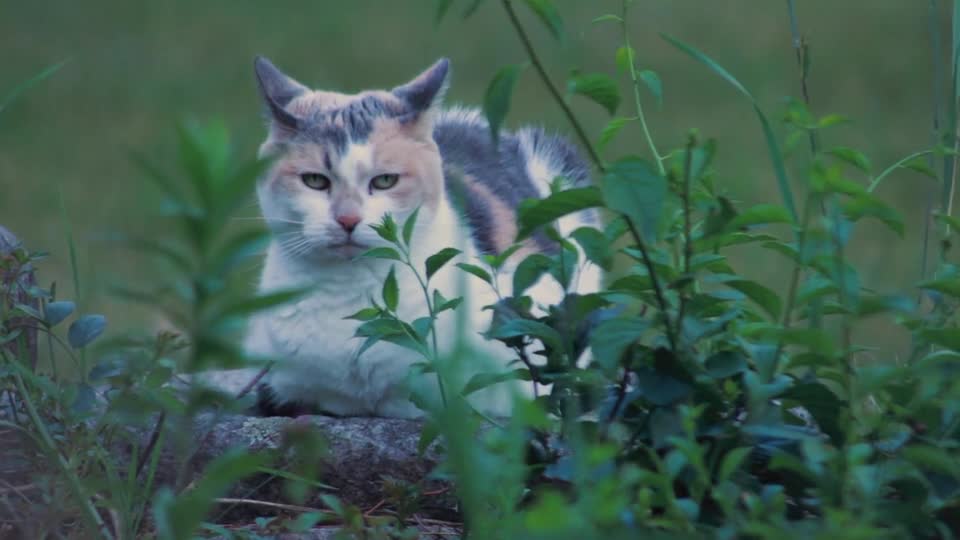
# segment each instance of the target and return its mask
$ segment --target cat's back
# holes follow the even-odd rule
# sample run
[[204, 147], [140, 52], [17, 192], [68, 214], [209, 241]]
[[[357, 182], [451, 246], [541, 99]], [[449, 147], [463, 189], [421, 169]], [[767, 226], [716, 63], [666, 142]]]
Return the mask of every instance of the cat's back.
[[[499, 253], [513, 244], [517, 231], [517, 209], [524, 199], [544, 197], [550, 193], [550, 186], [557, 177], [562, 177], [565, 187], [590, 184], [590, 170], [573, 144], [562, 136], [549, 133], [538, 127], [526, 127], [513, 132], [501, 130], [497, 145], [492, 142], [488, 122], [477, 109], [452, 108], [440, 112], [434, 127], [434, 138], [439, 148], [450, 201], [467, 217], [478, 250], [485, 253]], [[553, 248], [541, 237], [533, 239], [541, 250], [549, 251]], [[593, 223], [591, 214], [582, 214], [575, 219], [579, 223]]]

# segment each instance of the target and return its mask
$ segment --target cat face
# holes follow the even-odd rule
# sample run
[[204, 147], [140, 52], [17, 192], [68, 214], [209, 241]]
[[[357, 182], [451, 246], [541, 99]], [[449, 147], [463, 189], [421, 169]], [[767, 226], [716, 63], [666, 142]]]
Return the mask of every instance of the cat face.
[[443, 195], [444, 185], [440, 155], [432, 135], [433, 120], [446, 80], [449, 61], [442, 59], [411, 81], [390, 91], [371, 91], [353, 95], [310, 90], [281, 72], [266, 59], [257, 57], [255, 69], [260, 89], [270, 115], [270, 132], [260, 151], [261, 155], [274, 157], [274, 164], [258, 185], [258, 195], [262, 212], [283, 249], [289, 256], [318, 259], [348, 259], [384, 242], [369, 225], [379, 223], [388, 212], [400, 224], [419, 207], [417, 225], [421, 231], [432, 222]]

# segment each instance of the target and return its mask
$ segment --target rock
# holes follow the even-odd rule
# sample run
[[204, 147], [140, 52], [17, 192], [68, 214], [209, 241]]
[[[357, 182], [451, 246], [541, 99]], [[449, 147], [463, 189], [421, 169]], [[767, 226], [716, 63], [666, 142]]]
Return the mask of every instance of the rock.
[[[404, 483], [419, 484], [423, 490], [436, 491], [445, 485], [427, 477], [440, 460], [433, 446], [422, 455], [417, 450], [423, 422], [413, 420], [378, 418], [337, 418], [322, 416], [302, 416], [297, 418], [232, 415], [216, 417], [208, 414], [197, 420], [194, 429], [196, 449], [187, 467], [186, 481], [179, 484], [188, 485], [201, 477], [207, 465], [229, 451], [238, 448], [254, 451], [283, 449], [285, 440], [291, 432], [314, 432], [326, 442], [326, 450], [318, 459], [320, 468], [319, 481], [334, 488], [333, 494], [345, 503], [367, 510], [389, 499], [387, 478]], [[266, 474], [259, 474], [239, 481], [226, 497], [276, 502], [284, 502], [283, 480]], [[164, 449], [157, 475], [158, 485], [177, 486], [178, 463], [183, 463], [183, 457], [174, 454], [173, 445]], [[276, 510], [250, 505], [237, 505], [221, 518], [224, 523], [249, 523], [254, 517], [276, 515]], [[457, 506], [451, 495], [431, 498], [429, 506], [433, 509], [428, 515], [448, 518]], [[283, 454], [273, 468], [284, 469], [290, 462], [290, 454]], [[303, 505], [324, 509], [317, 496]], [[149, 435], [143, 432], [142, 439], [146, 441]]]

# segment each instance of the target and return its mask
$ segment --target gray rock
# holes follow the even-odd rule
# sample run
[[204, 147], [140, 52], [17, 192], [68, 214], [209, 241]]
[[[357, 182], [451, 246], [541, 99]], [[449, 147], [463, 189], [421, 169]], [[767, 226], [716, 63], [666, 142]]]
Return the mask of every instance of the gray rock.
[[[418, 451], [422, 422], [410, 420], [381, 418], [336, 418], [321, 416], [302, 416], [298, 418], [205, 415], [195, 423], [193, 454], [188, 460], [184, 478], [178, 478], [179, 465], [184, 463], [184, 453], [175, 451], [178, 445], [172, 444], [165, 448], [157, 474], [157, 484], [183, 487], [200, 478], [206, 466], [215, 459], [236, 448], [252, 451], [282, 450], [286, 439], [293, 433], [314, 432], [326, 442], [325, 451], [316, 459], [319, 466], [319, 481], [335, 489], [331, 493], [346, 503], [367, 511], [389, 498], [388, 485], [396, 481], [420, 485], [424, 491], [435, 491], [446, 485], [427, 477], [440, 460], [434, 446], [421, 455]], [[258, 474], [239, 481], [226, 497], [285, 503], [283, 480], [266, 474]], [[221, 518], [224, 523], [245, 523], [256, 517], [274, 515], [277, 511], [253, 505], [235, 505]], [[450, 494], [430, 499], [431, 515], [448, 516], [455, 510], [456, 502]], [[283, 469], [289, 465], [292, 455], [281, 454], [275, 468]], [[318, 508], [324, 508], [317, 495], [303, 505]], [[146, 441], [150, 434], [143, 432], [140, 437]], [[386, 476], [393, 480], [385, 484]]]

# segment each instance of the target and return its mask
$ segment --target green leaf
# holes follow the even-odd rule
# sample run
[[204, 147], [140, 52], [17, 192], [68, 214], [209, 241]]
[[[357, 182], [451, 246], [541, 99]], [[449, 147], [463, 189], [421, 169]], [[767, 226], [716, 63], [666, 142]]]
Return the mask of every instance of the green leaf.
[[615, 62], [619, 71], [625, 73], [631, 73], [631, 67], [635, 61], [635, 53], [632, 47], [628, 45], [623, 45], [618, 48], [615, 54]]
[[811, 414], [821, 430], [828, 435], [835, 444], [841, 445], [845, 438], [841, 424], [840, 411], [845, 411], [847, 403], [839, 399], [836, 394], [825, 385], [819, 382], [804, 382], [796, 384], [781, 395], [781, 399], [795, 401]]
[[424, 423], [417, 446], [418, 455], [422, 456], [430, 446], [440, 435], [440, 431], [435, 422], [429, 420]]
[[619, 105], [621, 100], [618, 87], [615, 81], [606, 74], [598, 73], [589, 73], [587, 74], [575, 74], [569, 80], [567, 86], [568, 93], [583, 95], [605, 108], [610, 115], [614, 114]]
[[736, 78], [714, 60], [695, 48], [671, 36], [661, 33], [661, 37], [692, 58], [705, 66], [730, 84], [750, 101], [761, 124], [768, 150], [778, 182], [778, 187], [792, 222], [798, 222], [798, 214], [781, 152], [772, 128], [766, 116], [759, 107], [757, 100]]
[[385, 214], [380, 224], [372, 224], [371, 226], [379, 236], [388, 242], [396, 244], [398, 240], [397, 233], [397, 225], [391, 214]]
[[103, 315], [92, 314], [82, 316], [73, 322], [68, 329], [68, 342], [74, 349], [79, 349], [84, 347], [93, 341], [102, 334], [106, 327], [107, 321]]
[[47, 325], [52, 327], [55, 326], [64, 320], [75, 311], [75, 304], [71, 301], [57, 301], [46, 303], [44, 310], [44, 318]]
[[647, 241], [653, 242], [657, 239], [660, 219], [662, 214], [667, 192], [666, 181], [651, 164], [640, 158], [631, 157], [617, 161], [610, 165], [602, 183], [602, 194], [608, 208], [624, 215], [636, 226]]
[[439, 291], [435, 289], [433, 296], [433, 301], [435, 313], [440, 313], [447, 310], [455, 309], [462, 303], [463, 299], [462, 296], [447, 300]]
[[940, 213], [934, 213], [933, 215], [934, 219], [940, 223], [948, 226], [952, 233], [960, 232], [960, 218], [953, 216], [947, 215]]
[[440, 251], [428, 257], [425, 262], [426, 274], [427, 281], [441, 268], [454, 257], [455, 257], [462, 252], [460, 250], [453, 248], [445, 248]]
[[465, 397], [475, 392], [502, 382], [518, 380], [528, 381], [531, 380], [531, 374], [526, 368], [522, 368], [507, 372], [499, 373], [479, 373], [471, 377], [462, 390], [461, 395]]
[[552, 35], [558, 40], [562, 39], [563, 33], [563, 22], [556, 8], [553, 4], [552, 0], [525, 0], [526, 5], [537, 14], [537, 15], [546, 26]]
[[492, 279], [489, 273], [484, 269], [478, 266], [472, 264], [466, 263], [457, 263], [456, 266], [469, 273], [479, 278], [489, 284], [492, 284]]
[[499, 131], [509, 111], [512, 92], [525, 65], [507, 65], [498, 71], [487, 87], [484, 98], [483, 110], [488, 122], [492, 140], [496, 146], [499, 141]]
[[408, 217], [403, 224], [402, 235], [403, 241], [405, 245], [409, 246], [411, 241], [413, 232], [417, 221], [420, 208], [418, 206]]
[[546, 324], [532, 320], [519, 318], [510, 320], [496, 328], [491, 329], [488, 337], [495, 339], [506, 339], [524, 336], [530, 336], [540, 339], [546, 345], [555, 350], [561, 350], [563, 341], [562, 336], [555, 330]]
[[948, 453], [945, 449], [930, 445], [917, 443], [909, 445], [900, 450], [905, 459], [922, 469], [931, 472], [937, 472], [951, 476], [955, 479], [960, 479], [960, 466], [958, 466], [955, 456]]
[[636, 118], [630, 117], [615, 117], [608, 122], [603, 129], [599, 138], [598, 143], [601, 149], [605, 147], [619, 132], [628, 123], [636, 120]]
[[485, 0], [472, 0], [471, 2], [464, 11], [462, 15], [463, 19], [465, 20], [472, 16], [480, 6]]
[[712, 378], [721, 379], [735, 375], [749, 368], [746, 359], [742, 353], [735, 351], [720, 351], [709, 357], [705, 362], [705, 368], [707, 372]]
[[376, 247], [366, 251], [361, 255], [362, 257], [401, 261], [403, 260], [401, 256], [394, 248], [388, 247]]
[[287, 289], [258, 294], [230, 302], [214, 312], [209, 316], [209, 320], [218, 321], [226, 317], [245, 316], [291, 302], [305, 295], [310, 290], [304, 287], [297, 289]]
[[33, 76], [17, 85], [0, 100], [0, 113], [8, 107], [27, 90], [50, 77], [67, 63], [70, 59], [66, 59], [55, 64], [48, 66]]
[[602, 322], [590, 333], [590, 342], [593, 354], [598, 364], [609, 372], [612, 372], [621, 365], [621, 358], [628, 347], [639, 340], [644, 332], [649, 326], [649, 321], [638, 317], [614, 318]]
[[745, 460], [752, 450], [752, 447], [741, 447], [732, 450], [725, 455], [723, 459], [718, 474], [717, 485], [731, 478], [740, 468]]
[[922, 289], [935, 291], [959, 298], [960, 298], [960, 276], [954, 276], [920, 282], [917, 286]]
[[842, 207], [844, 213], [849, 220], [856, 221], [864, 217], [872, 217], [878, 219], [896, 233], [902, 238], [905, 232], [905, 228], [903, 220], [899, 213], [892, 207], [884, 203], [877, 198], [867, 193], [865, 193], [843, 202]]
[[381, 315], [381, 311], [374, 307], [367, 307], [359, 310], [353, 314], [343, 318], [349, 320], [368, 321], [373, 320]]
[[610, 14], [606, 14], [596, 18], [592, 20], [592, 23], [596, 23], [608, 21], [617, 22], [622, 22], [623, 20], [622, 18], [616, 15]]
[[960, 351], [960, 329], [954, 328], [945, 328], [937, 329], [931, 328], [921, 329], [920, 334], [924, 339], [933, 344], [956, 351]]
[[513, 279], [513, 296], [518, 297], [522, 296], [526, 290], [536, 282], [542, 275], [553, 267], [554, 263], [550, 257], [540, 253], [534, 253], [529, 256], [519, 263], [514, 272]]
[[154, 514], [158, 537], [164, 540], [187, 540], [193, 538], [195, 532], [212, 507], [214, 499], [226, 492], [237, 480], [256, 473], [259, 468], [269, 464], [270, 456], [263, 452], [252, 452], [248, 449], [235, 449], [215, 459], [205, 470], [201, 479], [195, 482], [192, 489], [177, 497], [166, 487], [155, 497]]
[[382, 298], [388, 310], [395, 312], [399, 301], [399, 288], [395, 273], [395, 267], [391, 266], [390, 270], [385, 279], [382, 288]]
[[613, 270], [613, 264], [614, 260], [611, 251], [609, 243], [604, 233], [593, 227], [589, 226], [583, 226], [573, 231], [570, 235], [580, 246], [583, 251], [586, 258], [604, 270], [609, 271]]
[[733, 230], [743, 229], [751, 226], [764, 224], [790, 223], [791, 219], [788, 211], [781, 206], [768, 204], [761, 204], [752, 207], [739, 214], [729, 221], [726, 229]]
[[556, 192], [542, 199], [529, 199], [522, 204], [518, 211], [518, 220], [520, 224], [520, 230], [517, 236], [518, 240], [526, 238], [541, 226], [553, 222], [566, 215], [594, 207], [602, 206], [603, 200], [600, 189], [592, 187], [574, 188]]
[[869, 159], [862, 153], [851, 148], [845, 147], [837, 147], [830, 150], [829, 153], [838, 159], [847, 163], [859, 169], [864, 172], [869, 173], [871, 166]]
[[453, 0], [434, 0], [435, 4], [434, 19], [435, 24], [440, 23], [445, 16], [452, 4]]
[[743, 293], [767, 312], [773, 320], [778, 320], [780, 316], [781, 306], [781, 301], [778, 295], [772, 290], [758, 283], [747, 280], [734, 280], [726, 283], [726, 285]]
[[638, 73], [639, 79], [644, 83], [653, 95], [657, 103], [661, 108], [663, 104], [663, 96], [662, 83], [660, 77], [655, 71], [649, 70], [643, 70]]

